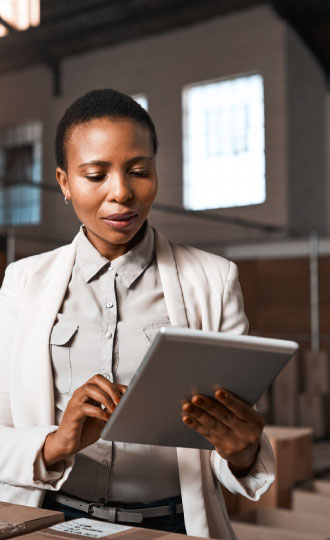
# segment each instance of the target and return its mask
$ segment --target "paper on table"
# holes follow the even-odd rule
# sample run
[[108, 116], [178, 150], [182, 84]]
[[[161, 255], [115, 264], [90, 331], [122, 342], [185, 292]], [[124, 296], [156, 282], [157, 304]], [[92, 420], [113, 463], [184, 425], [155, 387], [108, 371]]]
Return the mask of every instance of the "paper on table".
[[49, 528], [71, 534], [76, 534], [96, 538], [101, 538], [112, 534], [116, 534], [125, 530], [131, 529], [133, 527], [126, 526], [105, 522], [98, 521], [86, 518], [81, 518], [70, 521], [64, 522]]

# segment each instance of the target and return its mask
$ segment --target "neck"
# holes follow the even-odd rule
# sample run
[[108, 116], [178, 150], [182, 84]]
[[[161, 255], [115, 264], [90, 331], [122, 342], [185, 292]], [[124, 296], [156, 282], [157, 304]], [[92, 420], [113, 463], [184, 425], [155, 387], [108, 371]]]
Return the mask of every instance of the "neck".
[[106, 258], [111, 261], [125, 254], [141, 241], [144, 237], [147, 224], [147, 221], [145, 221], [142, 226], [139, 230], [131, 240], [125, 244], [111, 244], [102, 239], [97, 236], [91, 231], [86, 228], [86, 235], [88, 239], [97, 250]]

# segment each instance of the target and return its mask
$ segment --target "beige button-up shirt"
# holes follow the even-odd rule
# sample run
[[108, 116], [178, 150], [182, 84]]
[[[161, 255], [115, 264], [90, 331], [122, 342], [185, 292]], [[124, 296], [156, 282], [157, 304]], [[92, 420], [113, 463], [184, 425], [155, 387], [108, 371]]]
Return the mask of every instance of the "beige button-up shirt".
[[[89, 241], [81, 228], [78, 240], [76, 259], [66, 294], [52, 331], [50, 341], [55, 388], [56, 423], [60, 423], [67, 404], [74, 390], [86, 382], [89, 378], [98, 373], [105, 375], [112, 381], [128, 385], [160, 327], [170, 324], [154, 251], [154, 233], [147, 223], [144, 238], [127, 253], [111, 262], [100, 254]], [[176, 448], [109, 442], [100, 440], [78, 453], [74, 467], [68, 479], [62, 487], [63, 491], [87, 500], [98, 501], [102, 499], [125, 502], [147, 502], [180, 494]]]

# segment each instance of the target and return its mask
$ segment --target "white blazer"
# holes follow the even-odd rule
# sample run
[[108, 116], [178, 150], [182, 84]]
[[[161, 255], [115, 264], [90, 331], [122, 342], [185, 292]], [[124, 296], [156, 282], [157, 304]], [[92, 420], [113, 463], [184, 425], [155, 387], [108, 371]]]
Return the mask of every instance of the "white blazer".
[[[62, 462], [55, 471], [49, 472], [44, 468], [41, 452], [46, 436], [58, 428], [54, 423], [54, 390], [49, 346], [49, 339], [52, 327], [63, 300], [74, 264], [76, 251], [76, 237], [71, 244], [46, 253], [21, 260], [8, 266], [0, 295], [0, 446], [1, 450], [0, 473], [0, 500], [32, 506], [42, 506], [45, 489], [59, 490], [67, 478], [74, 464], [74, 456]], [[172, 245], [155, 230], [156, 255], [167, 308], [172, 325], [239, 334], [248, 331], [236, 266], [223, 258], [193, 248]], [[226, 461], [213, 451], [177, 448], [178, 466], [186, 527], [188, 535], [228, 539], [235, 539], [228, 517], [219, 482], [235, 493], [239, 493], [257, 501], [274, 480], [274, 457], [267, 438], [263, 435], [258, 460], [248, 477], [239, 480], [232, 474]]]

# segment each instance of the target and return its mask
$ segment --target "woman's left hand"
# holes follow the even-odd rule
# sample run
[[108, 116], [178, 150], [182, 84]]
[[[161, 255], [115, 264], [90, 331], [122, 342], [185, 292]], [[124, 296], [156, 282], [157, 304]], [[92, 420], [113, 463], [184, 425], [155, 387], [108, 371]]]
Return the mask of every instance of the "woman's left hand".
[[246, 476], [256, 460], [260, 444], [260, 439], [264, 426], [264, 420], [258, 411], [248, 404], [227, 391], [218, 388], [215, 392], [215, 399], [199, 394], [192, 395], [191, 400], [182, 402], [182, 419], [184, 423], [195, 430], [213, 444], [216, 450], [224, 459], [228, 460], [230, 468], [236, 476]]

